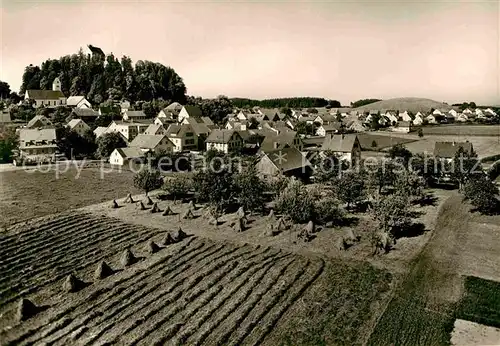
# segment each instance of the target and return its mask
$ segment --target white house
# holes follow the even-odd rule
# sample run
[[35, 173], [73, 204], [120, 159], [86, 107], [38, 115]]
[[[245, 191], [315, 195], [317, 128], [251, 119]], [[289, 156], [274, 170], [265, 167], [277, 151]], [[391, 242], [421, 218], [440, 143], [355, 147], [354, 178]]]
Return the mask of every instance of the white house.
[[395, 132], [408, 133], [411, 131], [411, 122], [407, 121], [399, 121], [396, 126], [394, 126], [391, 130]]
[[436, 124], [438, 123], [435, 117], [434, 113], [429, 115], [426, 118], [426, 119], [429, 124]]
[[130, 111], [128, 110], [123, 113], [122, 117], [124, 121], [129, 121], [142, 120], [146, 119], [146, 116], [144, 112], [142, 111]]
[[467, 122], [469, 120], [467, 114], [461, 113], [459, 114], [458, 115], [456, 119], [457, 122]]
[[222, 130], [214, 129], [210, 134], [205, 141], [206, 145], [206, 150], [210, 150], [212, 149], [227, 153], [231, 151], [238, 150], [243, 147], [243, 140], [237, 131], [231, 130]]
[[133, 147], [138, 148], [144, 152], [152, 152], [156, 153], [167, 152], [173, 152], [174, 144], [168, 139], [166, 135], [155, 135], [139, 134], [130, 142], [129, 147]]
[[19, 155], [21, 159], [36, 162], [50, 162], [54, 160], [57, 148], [56, 139], [56, 132], [54, 128], [38, 129], [26, 129], [24, 128], [19, 130]]
[[458, 114], [458, 112], [454, 109], [452, 109], [447, 113], [453, 116], [455, 118], [457, 118]]
[[90, 103], [85, 97], [86, 96], [71, 96], [67, 98], [67, 106], [77, 108], [91, 108], [91, 104]]
[[131, 160], [144, 160], [145, 156], [144, 152], [138, 148], [134, 147], [126, 147], [124, 148], [118, 148], [113, 151], [110, 156], [109, 161], [111, 165], [117, 165], [121, 166], [127, 164]]
[[403, 111], [405, 112], [399, 113], [399, 116], [403, 122], [404, 121], [408, 122], [412, 121], [412, 119], [408, 112], [407, 111]]
[[325, 136], [328, 134], [333, 134], [338, 132], [340, 128], [341, 124], [342, 123], [333, 123], [329, 124], [324, 124], [318, 127], [317, 132], [316, 130], [316, 135], [321, 136]]
[[361, 155], [361, 146], [359, 140], [356, 135], [346, 135], [342, 134], [340, 135], [327, 135], [325, 138], [321, 148], [322, 153], [329, 151], [335, 153], [337, 157], [341, 160], [345, 160], [349, 162], [359, 162]]
[[432, 114], [435, 115], [444, 115], [439, 109], [435, 109]]
[[121, 133], [127, 141], [131, 141], [139, 134], [144, 133], [150, 124], [146, 123], [130, 122], [117, 121], [113, 121], [109, 126], [106, 131], [106, 133], [115, 132]]
[[179, 152], [193, 150], [198, 150], [198, 137], [193, 128], [190, 124], [172, 124], [167, 128], [166, 133], [168, 138], [174, 145], [173, 152]]
[[227, 130], [232, 130], [245, 131], [247, 128], [247, 121], [244, 120], [240, 121], [233, 120], [231, 121], [227, 121], [225, 128]]
[[423, 123], [423, 117], [422, 113], [418, 112], [415, 116], [414, 121], [413, 119], [413, 124], [416, 125], [422, 125]]
[[391, 125], [398, 122], [398, 117], [397, 117], [395, 112], [389, 111], [388, 110], [385, 114], [385, 116], [389, 121]]
[[200, 108], [196, 106], [188, 105], [184, 106], [183, 106], [178, 116], [178, 122], [182, 122], [185, 118], [200, 118], [202, 117], [202, 113]]
[[465, 108], [467, 109], [463, 110], [464, 111], [461, 113], [466, 114], [468, 115], [473, 113], [472, 110], [468, 109], [470, 108]]
[[489, 115], [490, 116], [495, 116], [497, 115], [495, 111], [494, 111], [490, 108], [489, 108], [485, 110], [484, 113]]
[[49, 108], [53, 108], [66, 105], [67, 100], [65, 96], [61, 90], [61, 83], [59, 78], [55, 78], [52, 85], [52, 90], [33, 90], [35, 89], [26, 90], [25, 95], [25, 100], [33, 100], [34, 102], [33, 106], [36, 108], [43, 106]]
[[106, 133], [107, 127], [97, 127], [93, 132], [96, 138], [99, 138], [102, 134]]
[[71, 119], [66, 126], [67, 127], [79, 134], [81, 136], [83, 136], [84, 135], [86, 131], [90, 130], [90, 128], [83, 120], [79, 119]]

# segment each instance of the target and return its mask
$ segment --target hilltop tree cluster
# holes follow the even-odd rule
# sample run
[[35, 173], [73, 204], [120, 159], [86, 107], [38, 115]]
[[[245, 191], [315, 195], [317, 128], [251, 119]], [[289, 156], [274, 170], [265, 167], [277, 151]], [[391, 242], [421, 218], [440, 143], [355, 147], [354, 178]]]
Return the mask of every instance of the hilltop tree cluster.
[[57, 77], [61, 80], [62, 91], [67, 95], [85, 95], [93, 104], [99, 104], [109, 99], [114, 100], [126, 99], [134, 102], [139, 100], [144, 101], [150, 101], [156, 99], [162, 99], [172, 101], [185, 102], [186, 87], [181, 77], [171, 68], [155, 62], [138, 60], [134, 66], [130, 57], [124, 56], [120, 59], [116, 58], [112, 53], [106, 56], [98, 54], [87, 55], [81, 50], [76, 54], [68, 55], [55, 59], [48, 59], [39, 66], [30, 65], [26, 67], [22, 79], [21, 94], [28, 89], [34, 89], [51, 90], [53, 79]]

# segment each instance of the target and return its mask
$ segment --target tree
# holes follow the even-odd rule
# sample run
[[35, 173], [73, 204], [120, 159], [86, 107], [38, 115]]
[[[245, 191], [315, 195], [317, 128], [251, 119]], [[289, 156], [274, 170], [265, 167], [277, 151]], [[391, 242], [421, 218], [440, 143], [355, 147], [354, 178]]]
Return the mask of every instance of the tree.
[[365, 184], [364, 179], [361, 174], [353, 171], [348, 171], [343, 173], [339, 179], [337, 179], [334, 185], [334, 189], [335, 193], [339, 200], [347, 204], [347, 208], [349, 209], [351, 205], [362, 201], [365, 197]]
[[394, 237], [397, 237], [399, 232], [403, 230], [411, 221], [411, 205], [408, 197], [402, 194], [390, 194], [379, 199], [374, 205], [372, 211], [372, 215], [375, 220], [378, 221], [379, 227], [382, 231], [390, 234]]
[[477, 211], [484, 214], [498, 214], [500, 211], [500, 202], [497, 196], [499, 192], [498, 189], [493, 182], [484, 175], [479, 175], [468, 181], [463, 188], [465, 198], [470, 201]]
[[405, 167], [408, 167], [408, 164], [413, 154], [403, 145], [401, 144], [397, 144], [389, 149], [388, 153], [388, 157], [394, 160], [395, 159], [399, 159], [403, 162]]
[[418, 153], [412, 157], [409, 166], [410, 171], [423, 178], [427, 185], [434, 180], [438, 179], [442, 174], [441, 170], [442, 166], [439, 161], [432, 155], [427, 155], [423, 153]]
[[301, 121], [303, 122], [298, 122], [296, 125], [296, 132], [299, 134], [307, 135], [311, 135], [315, 133], [315, 125], [313, 124], [308, 123]]
[[377, 143], [374, 139], [371, 144], [372, 149], [373, 148], [376, 148], [377, 147]]
[[452, 179], [458, 182], [460, 192], [462, 189], [464, 184], [470, 179], [475, 176], [484, 174], [481, 166], [480, 161], [475, 153], [468, 153], [464, 151], [462, 147], [460, 147], [455, 154], [454, 158], [448, 171], [450, 171]]
[[308, 108], [307, 111], [309, 114], [318, 114], [318, 110], [315, 108]]
[[9, 98], [11, 93], [10, 86], [7, 82], [0, 81], [0, 99], [7, 99]]
[[255, 210], [263, 207], [264, 201], [264, 193], [266, 189], [266, 185], [258, 176], [254, 166], [250, 166], [242, 172], [234, 176], [234, 182], [235, 196], [239, 204], [244, 207], [245, 210]]
[[142, 169], [134, 175], [134, 186], [139, 189], [143, 190], [147, 196], [150, 191], [160, 188], [162, 185], [162, 179], [159, 171], [147, 168], [148, 169]]
[[206, 202], [217, 211], [222, 211], [233, 202], [233, 175], [232, 170], [228, 167], [220, 167], [221, 169], [217, 170], [207, 169], [196, 173], [193, 179], [194, 183], [194, 190], [196, 191], [198, 200]]
[[288, 107], [282, 107], [280, 110], [280, 112], [284, 114], [289, 117], [292, 116], [292, 110]]
[[315, 213], [315, 199], [313, 195], [309, 193], [306, 187], [299, 181], [295, 179], [291, 179], [286, 187], [279, 194], [275, 200], [276, 210], [281, 213], [289, 217], [293, 222], [300, 223], [304, 223], [313, 220]]
[[166, 180], [162, 188], [168, 193], [175, 199], [184, 198], [190, 193], [193, 188], [193, 180], [188, 177], [184, 175], [174, 177]]
[[126, 143], [124, 139], [121, 134], [116, 132], [106, 133], [100, 136], [97, 141], [97, 150], [96, 155], [100, 158], [108, 158], [111, 154], [116, 148], [126, 147]]
[[418, 135], [421, 139], [424, 135], [422, 128], [419, 128], [417, 134], [418, 132]]
[[392, 164], [393, 163], [389, 162], [380, 161], [375, 164], [365, 165], [366, 173], [366, 182], [369, 192], [370, 190], [372, 195], [380, 195], [384, 187], [389, 186], [393, 184], [395, 178], [393, 170]]
[[354, 108], [360, 107], [366, 105], [380, 101], [382, 101], [379, 99], [363, 99], [353, 102], [351, 102], [351, 107]]
[[339, 177], [343, 169], [348, 167], [347, 165], [339, 159], [339, 158], [334, 152], [330, 151], [325, 151], [323, 159], [320, 156], [317, 162], [310, 162], [316, 165], [316, 170], [315, 175], [317, 182], [327, 183], [331, 183], [335, 182], [337, 177]]
[[0, 136], [0, 163], [11, 163], [13, 160], [13, 150], [15, 150], [17, 146], [17, 137], [14, 128], [6, 128]]
[[82, 137], [76, 132], [67, 127], [59, 126], [56, 127], [57, 141], [57, 145], [60, 152], [64, 154], [68, 158], [92, 157], [96, 149], [95, 140], [95, 136], [92, 131], [88, 130]]

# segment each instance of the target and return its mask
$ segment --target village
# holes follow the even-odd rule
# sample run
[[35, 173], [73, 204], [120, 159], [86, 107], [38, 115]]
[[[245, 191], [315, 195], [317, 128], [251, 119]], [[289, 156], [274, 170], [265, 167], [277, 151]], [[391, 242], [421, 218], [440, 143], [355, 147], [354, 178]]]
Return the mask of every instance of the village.
[[347, 2], [339, 1], [219, 2], [43, 2], [35, 3], [4, 2], [1, 6], [3, 34], [0, 97], [0, 345], [266, 345], [469, 346], [500, 345], [500, 107], [498, 91], [498, 4], [494, 2]]

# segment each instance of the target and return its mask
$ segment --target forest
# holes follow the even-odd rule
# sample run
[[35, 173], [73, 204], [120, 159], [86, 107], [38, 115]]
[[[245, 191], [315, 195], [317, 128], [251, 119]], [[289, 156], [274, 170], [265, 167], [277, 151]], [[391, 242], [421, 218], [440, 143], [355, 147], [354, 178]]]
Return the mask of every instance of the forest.
[[315, 97], [292, 97], [288, 98], [276, 98], [272, 99], [256, 100], [244, 98], [231, 98], [232, 103], [235, 107], [244, 108], [248, 108], [252, 107], [257, 106], [264, 108], [314, 108], [319, 107], [336, 108], [341, 107], [340, 102], [335, 100], [328, 100], [323, 98]]

